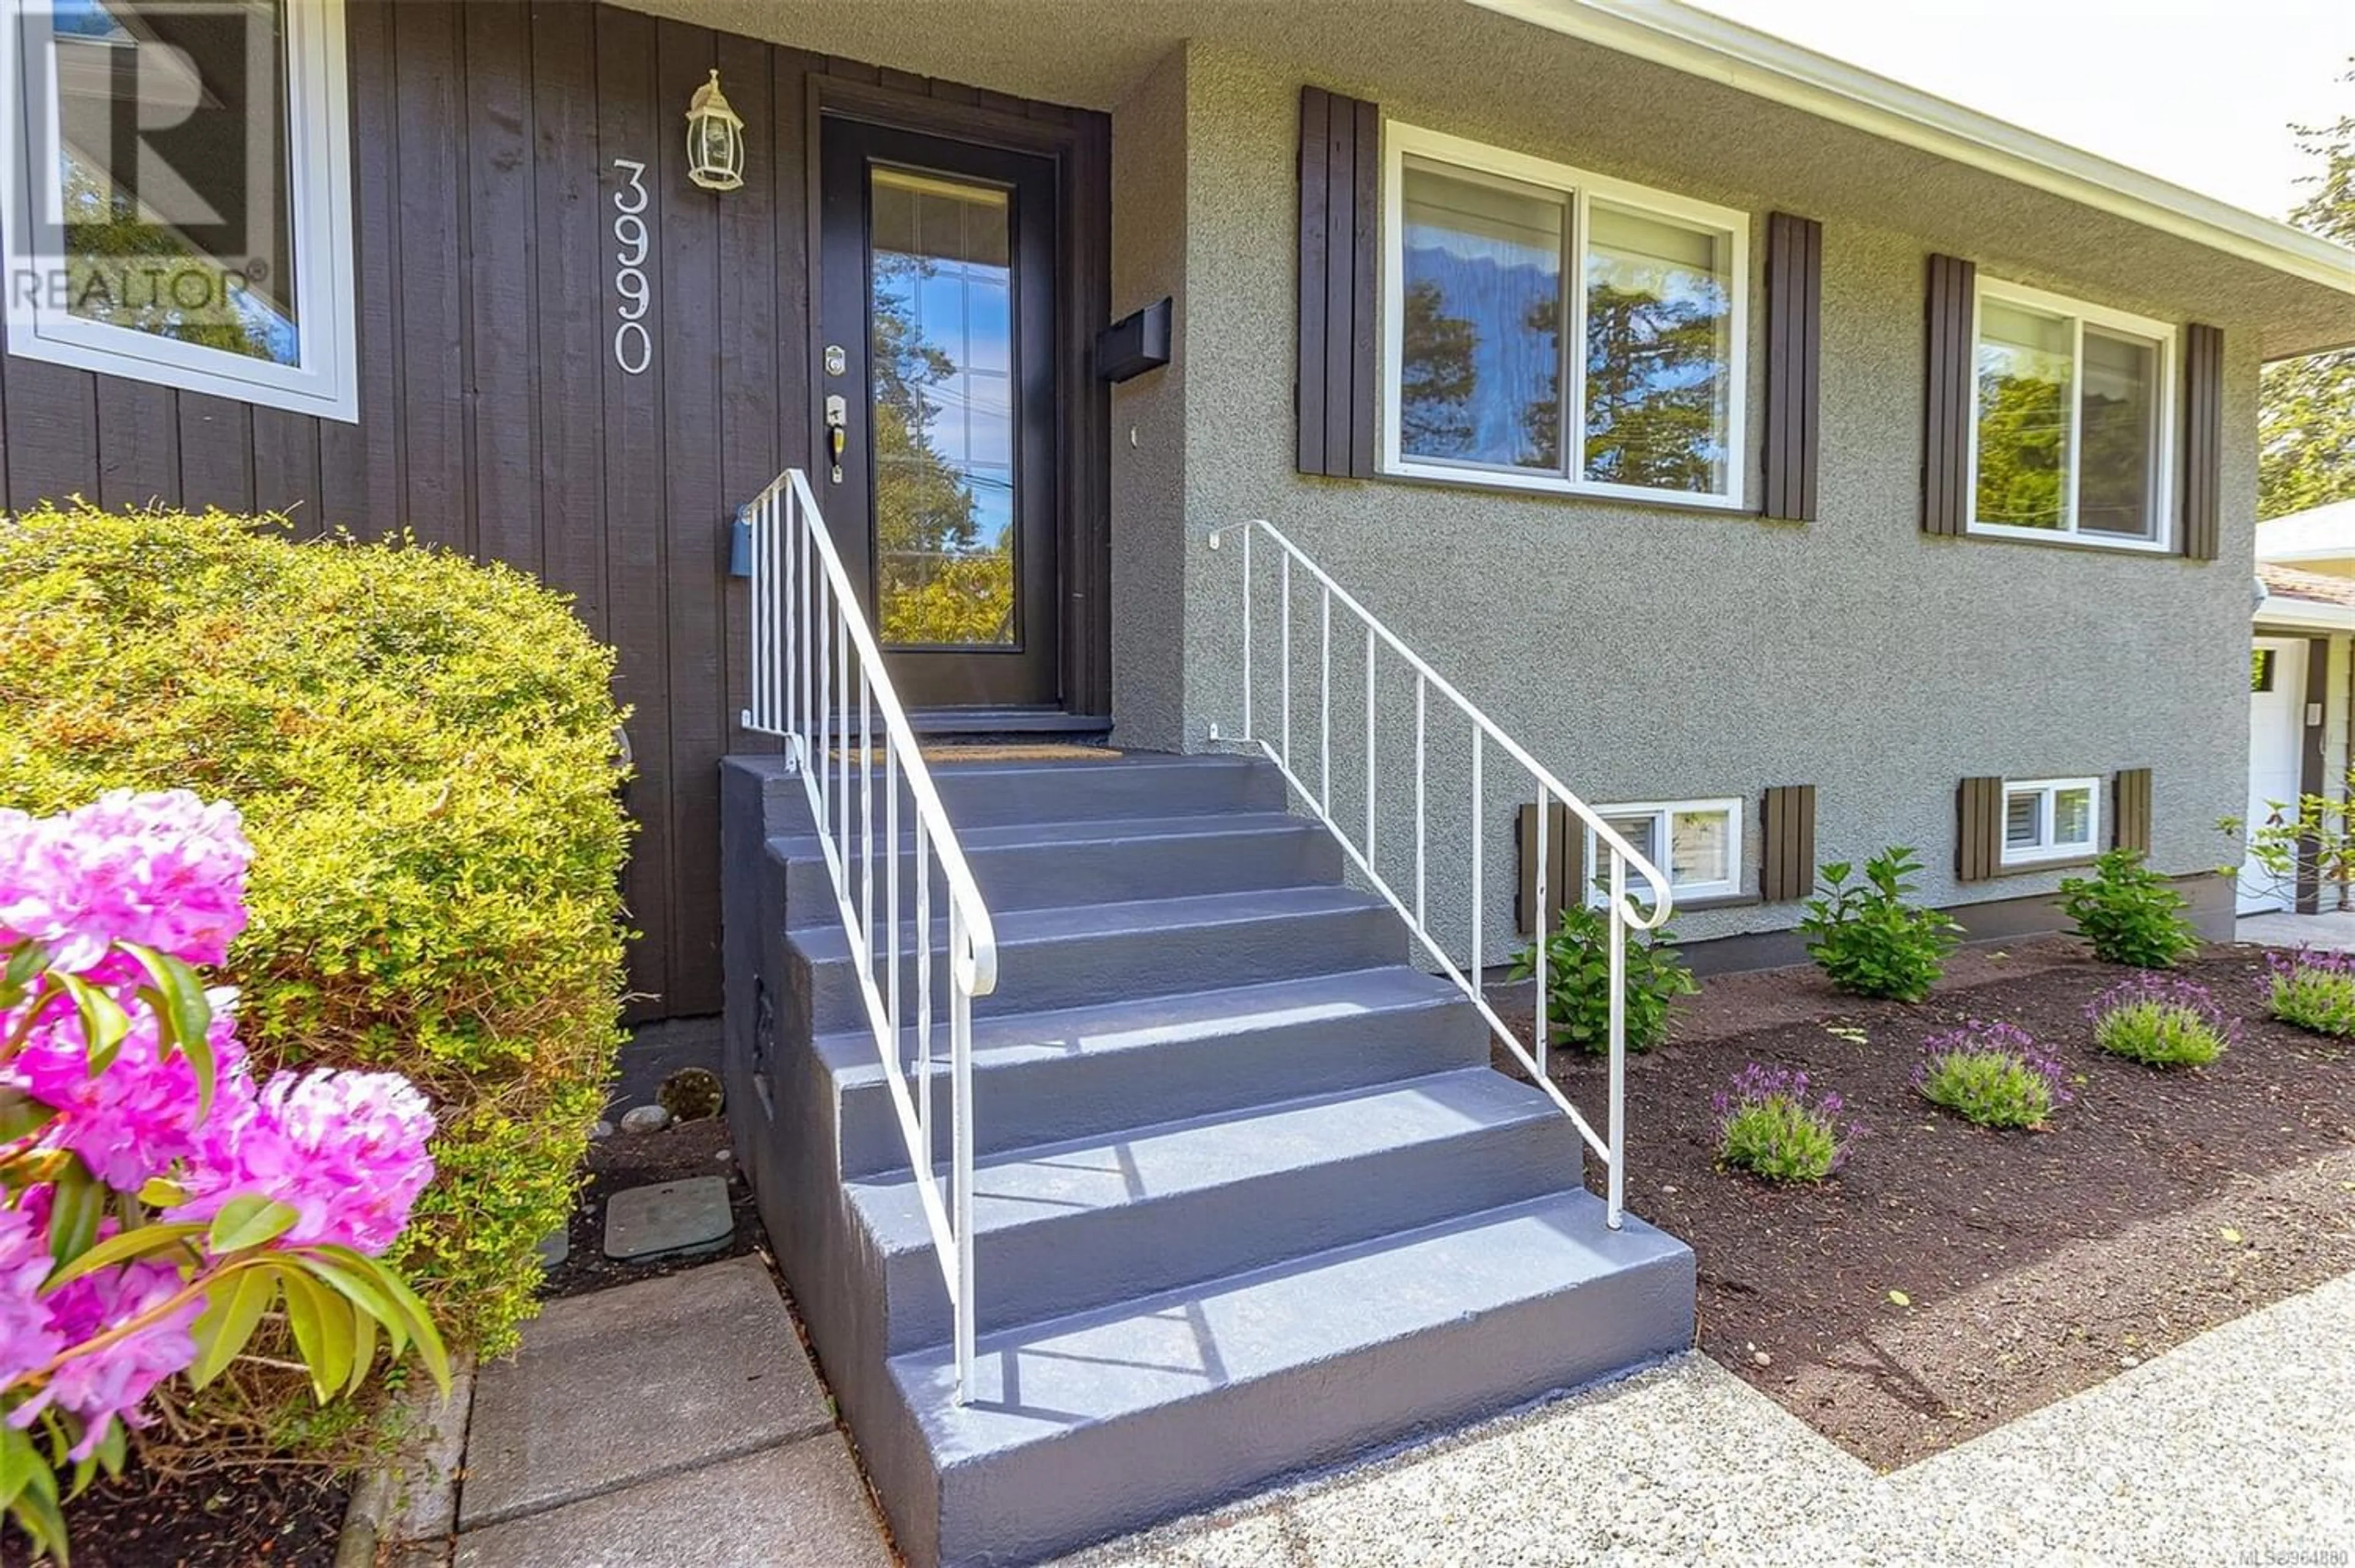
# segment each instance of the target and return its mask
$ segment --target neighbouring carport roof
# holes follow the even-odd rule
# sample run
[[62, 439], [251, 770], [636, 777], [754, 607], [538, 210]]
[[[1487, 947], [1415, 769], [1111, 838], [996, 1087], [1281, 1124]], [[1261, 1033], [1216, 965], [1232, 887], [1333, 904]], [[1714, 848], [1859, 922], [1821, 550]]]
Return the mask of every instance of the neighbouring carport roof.
[[2259, 522], [2256, 530], [2256, 554], [2259, 560], [2283, 562], [2355, 558], [2355, 498], [2329, 504]]

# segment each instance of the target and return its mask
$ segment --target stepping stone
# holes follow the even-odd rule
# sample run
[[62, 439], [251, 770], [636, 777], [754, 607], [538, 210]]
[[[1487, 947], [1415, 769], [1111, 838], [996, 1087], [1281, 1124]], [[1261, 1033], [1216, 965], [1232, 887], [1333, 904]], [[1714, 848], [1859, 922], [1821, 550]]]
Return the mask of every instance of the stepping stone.
[[602, 1248], [606, 1257], [622, 1262], [644, 1262], [720, 1250], [732, 1235], [733, 1222], [726, 1178], [711, 1175], [627, 1189], [613, 1196], [607, 1203]]
[[561, 1224], [541, 1238], [537, 1249], [545, 1269], [552, 1270], [563, 1264], [569, 1258], [569, 1223]]
[[[815, 1435], [833, 1436], [833, 1415], [766, 1268], [755, 1258], [742, 1257], [548, 1304], [540, 1317], [525, 1326], [518, 1353], [478, 1369], [458, 1512], [458, 1530], [469, 1531]], [[637, 1561], [675, 1564], [696, 1563], [692, 1555], [667, 1554]], [[593, 1556], [538, 1560], [585, 1563], [610, 1561]]]

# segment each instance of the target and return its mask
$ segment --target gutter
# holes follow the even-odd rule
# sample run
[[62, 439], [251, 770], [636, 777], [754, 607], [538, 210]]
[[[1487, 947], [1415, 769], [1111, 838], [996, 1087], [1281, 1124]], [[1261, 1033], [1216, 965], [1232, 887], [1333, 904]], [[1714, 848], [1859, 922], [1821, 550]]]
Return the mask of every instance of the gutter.
[[1486, 9], [1696, 76], [2041, 189], [2355, 297], [2355, 252], [2284, 222], [2265, 218], [1674, 0], [1467, 0]]

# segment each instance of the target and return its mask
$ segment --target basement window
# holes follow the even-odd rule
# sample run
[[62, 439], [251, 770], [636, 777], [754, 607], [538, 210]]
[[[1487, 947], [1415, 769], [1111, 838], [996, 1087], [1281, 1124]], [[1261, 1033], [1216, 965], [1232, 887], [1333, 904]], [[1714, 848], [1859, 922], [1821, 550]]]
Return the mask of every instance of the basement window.
[[1396, 123], [1385, 126], [1384, 471], [1397, 475], [1732, 508], [1742, 507], [1749, 224], [1747, 215]]
[[[1597, 806], [1596, 813], [1619, 835], [1668, 875], [1673, 893], [1680, 900], [1733, 896], [1742, 891], [1742, 804], [1733, 798]], [[1591, 830], [1585, 834], [1585, 864], [1600, 885], [1588, 888], [1588, 902], [1598, 905], [1605, 902], [1610, 854]], [[1630, 891], [1641, 898], [1645, 887], [1639, 878], [1630, 873]]]
[[2042, 861], [2087, 857], [2095, 852], [2099, 832], [2098, 780], [2076, 779], [2006, 782], [2004, 832], [2001, 859], [2004, 866], [2030, 865]]
[[0, 76], [12, 107], [0, 122], [0, 176], [6, 178], [6, 346], [13, 355], [347, 421], [357, 419], [343, 7], [329, 0], [0, 0]]

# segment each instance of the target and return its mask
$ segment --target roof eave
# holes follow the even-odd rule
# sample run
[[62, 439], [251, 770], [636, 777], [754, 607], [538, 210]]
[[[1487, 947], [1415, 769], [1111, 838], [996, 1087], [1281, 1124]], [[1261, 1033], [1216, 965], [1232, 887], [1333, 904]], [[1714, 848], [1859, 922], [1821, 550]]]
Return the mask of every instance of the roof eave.
[[1672, 0], [1468, 0], [1471, 4], [1724, 85], [2019, 182], [2355, 297], [2355, 253], [2328, 240], [2068, 145], [1884, 77]]

